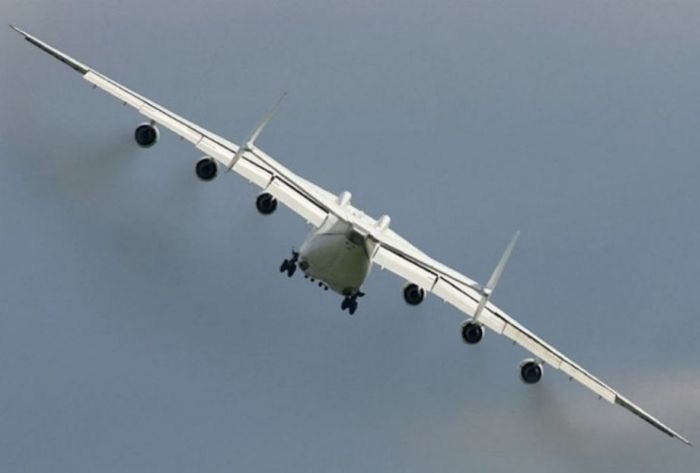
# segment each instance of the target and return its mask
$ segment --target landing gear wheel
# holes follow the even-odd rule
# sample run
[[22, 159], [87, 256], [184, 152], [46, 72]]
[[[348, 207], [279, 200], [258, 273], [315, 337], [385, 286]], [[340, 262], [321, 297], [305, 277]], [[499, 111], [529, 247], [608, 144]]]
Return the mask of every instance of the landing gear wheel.
[[357, 299], [360, 294], [365, 295], [362, 293], [357, 293], [351, 296], [346, 296], [343, 300], [341, 304], [341, 310], [347, 310], [352, 316], [357, 310], [358, 306]]
[[287, 276], [291, 278], [294, 274], [297, 268], [296, 264], [289, 264], [287, 270]]
[[292, 277], [296, 271], [297, 267], [297, 263], [299, 255], [297, 252], [293, 251], [291, 260], [285, 259], [282, 263], [280, 267], [280, 272], [282, 273], [287, 272], [288, 277]]

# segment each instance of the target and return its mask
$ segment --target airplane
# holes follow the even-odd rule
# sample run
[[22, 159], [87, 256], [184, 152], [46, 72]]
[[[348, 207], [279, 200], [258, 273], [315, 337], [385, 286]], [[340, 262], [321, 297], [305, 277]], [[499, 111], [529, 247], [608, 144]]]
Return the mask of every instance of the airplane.
[[195, 146], [204, 156], [195, 163], [195, 175], [204, 182], [211, 181], [221, 172], [234, 171], [263, 190], [255, 200], [256, 209], [265, 216], [274, 213], [280, 201], [313, 227], [300, 248], [281, 264], [279, 271], [291, 278], [298, 269], [311, 281], [342, 296], [341, 310], [354, 314], [358, 307], [358, 299], [363, 296], [362, 287], [374, 265], [388, 270], [406, 281], [402, 294], [407, 304], [417, 306], [430, 293], [455, 307], [467, 316], [461, 327], [462, 340], [470, 346], [482, 341], [485, 327], [508, 338], [531, 353], [520, 365], [520, 379], [527, 384], [536, 384], [541, 380], [545, 364], [577, 381], [603, 399], [626, 409], [666, 434], [692, 447], [692, 443], [597, 378], [512, 318], [490, 300], [514, 249], [519, 233], [515, 234], [486, 284], [482, 285], [453, 269], [429, 257], [390, 228], [390, 217], [385, 215], [375, 219], [353, 206], [350, 191], [336, 195], [298, 176], [256, 146], [257, 139], [277, 112], [283, 96], [242, 144], [238, 145], [207, 130], [181, 117], [164, 107], [133, 91], [15, 26], [9, 26], [24, 39], [77, 72], [88, 82], [135, 109], [149, 120], [135, 127], [134, 138], [139, 147], [150, 148], [160, 140], [159, 127], [164, 127]]

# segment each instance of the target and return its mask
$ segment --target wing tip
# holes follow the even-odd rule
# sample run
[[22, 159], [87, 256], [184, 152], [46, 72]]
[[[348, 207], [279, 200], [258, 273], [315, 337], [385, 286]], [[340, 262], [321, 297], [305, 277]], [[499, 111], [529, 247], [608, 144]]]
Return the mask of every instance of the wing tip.
[[691, 442], [677, 432], [670, 428], [626, 398], [618, 394], [614, 400], [615, 403], [623, 407], [651, 425], [669, 436], [676, 439], [691, 447], [695, 446]]
[[30, 35], [25, 31], [19, 27], [13, 24], [9, 24], [8, 26], [13, 30], [19, 34], [26, 39], [30, 37], [32, 35]]
[[49, 45], [46, 43], [31, 35], [13, 24], [8, 24], [12, 29], [24, 37], [25, 40], [57, 59], [81, 74], [84, 75], [89, 72], [89, 68], [83, 64]]

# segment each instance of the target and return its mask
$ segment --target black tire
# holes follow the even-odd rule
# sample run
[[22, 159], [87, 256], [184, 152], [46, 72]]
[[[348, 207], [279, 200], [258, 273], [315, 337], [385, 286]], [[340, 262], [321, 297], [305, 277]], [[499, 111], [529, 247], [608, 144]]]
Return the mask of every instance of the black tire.
[[286, 272], [288, 272], [288, 261], [286, 258], [282, 263], [280, 267], [280, 271], [281, 273]]

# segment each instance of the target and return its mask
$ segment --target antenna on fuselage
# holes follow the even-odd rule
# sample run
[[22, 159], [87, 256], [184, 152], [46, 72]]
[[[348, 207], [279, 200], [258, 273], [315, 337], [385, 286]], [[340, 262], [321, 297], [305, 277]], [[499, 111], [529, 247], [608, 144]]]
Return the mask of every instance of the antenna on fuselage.
[[231, 170], [246, 151], [253, 151], [255, 146], [255, 142], [264, 129], [275, 116], [276, 116], [283, 101], [287, 95], [288, 91], [283, 91], [283, 92], [273, 107], [268, 112], [258, 126], [240, 146], [227, 166], [227, 171]]

